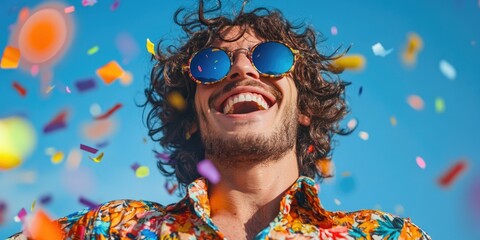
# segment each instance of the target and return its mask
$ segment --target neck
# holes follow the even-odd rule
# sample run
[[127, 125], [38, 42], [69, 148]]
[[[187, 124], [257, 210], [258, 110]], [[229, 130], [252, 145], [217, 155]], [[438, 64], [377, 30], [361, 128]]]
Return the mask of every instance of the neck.
[[211, 216], [216, 223], [225, 221], [230, 222], [241, 223], [245, 228], [244, 230], [248, 233], [250, 228], [257, 228], [252, 232], [256, 233], [265, 227], [275, 218], [279, 211], [280, 202], [284, 194], [299, 176], [296, 156], [293, 150], [279, 159], [265, 163], [251, 164], [245, 164], [233, 166], [222, 166], [222, 159], [212, 159], [216, 164], [222, 178], [219, 183], [209, 187], [209, 198], [211, 209]]

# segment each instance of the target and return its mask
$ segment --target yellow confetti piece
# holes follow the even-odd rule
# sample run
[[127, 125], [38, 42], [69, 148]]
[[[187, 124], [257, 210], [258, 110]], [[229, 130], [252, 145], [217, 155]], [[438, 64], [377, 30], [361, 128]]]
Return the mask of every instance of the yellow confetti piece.
[[148, 166], [142, 166], [138, 167], [135, 171], [136, 175], [136, 177], [141, 178], [147, 177], [149, 174], [149, 170]]
[[55, 88], [55, 85], [51, 86], [48, 86], [48, 87], [45, 92], [46, 93], [48, 94], [49, 93]]
[[443, 99], [439, 97], [438, 96], [435, 100], [435, 109], [437, 113], [443, 113], [445, 110], [445, 103]]
[[397, 121], [395, 117], [393, 116], [390, 117], [390, 122], [392, 126], [396, 126], [397, 125]]
[[96, 45], [87, 50], [87, 54], [90, 55], [92, 55], [96, 53], [97, 51], [98, 53], [99, 48], [100, 47]]
[[170, 104], [173, 107], [178, 110], [181, 111], [185, 110], [186, 106], [186, 102], [182, 95], [178, 92], [176, 91], [172, 91], [167, 97], [167, 99]]
[[93, 157], [89, 157], [90, 159], [97, 163], [101, 162], [102, 159], [104, 155], [103, 151], [102, 153], [100, 153], [97, 157], [91, 158]]
[[54, 153], [51, 158], [51, 162], [54, 164], [58, 164], [62, 162], [64, 158], [64, 153], [61, 151], [57, 151], [59, 152]]
[[147, 51], [153, 55], [155, 55], [154, 45], [153, 41], [152, 43], [148, 37], [146, 40], [146, 45]]
[[31, 212], [33, 212], [36, 205], [36, 198], [32, 203], [31, 207], [30, 211], [31, 209]]
[[124, 71], [116, 61], [110, 61], [110, 62], [103, 66], [98, 69], [97, 69], [96, 73], [106, 84], [110, 84], [117, 79], [121, 77], [124, 73]]
[[423, 41], [421, 37], [418, 34], [414, 33], [410, 33], [408, 36], [407, 42], [404, 50], [402, 55], [403, 63], [407, 65], [414, 65], [416, 62], [418, 53], [422, 50], [423, 46]]
[[3, 53], [0, 64], [0, 68], [4, 69], [8, 69], [17, 68], [19, 64], [20, 58], [20, 53], [19, 49], [10, 46], [6, 46]]
[[364, 67], [366, 63], [364, 56], [357, 54], [358, 55], [353, 55], [343, 56], [333, 61], [332, 63], [334, 67], [340, 70], [346, 70], [344, 69], [355, 70], [362, 70]]

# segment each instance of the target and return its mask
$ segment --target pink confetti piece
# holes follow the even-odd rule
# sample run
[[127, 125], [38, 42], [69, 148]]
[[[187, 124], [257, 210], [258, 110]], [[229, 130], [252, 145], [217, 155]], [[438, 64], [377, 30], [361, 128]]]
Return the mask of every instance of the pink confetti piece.
[[200, 65], [197, 66], [199, 67], [197, 67], [199, 72], [202, 72], [203, 71]]
[[114, 1], [110, 8], [111, 11], [115, 11], [118, 7], [120, 3], [120, 1], [118, 0], [114, 0]]
[[96, 2], [97, 4], [97, 0], [82, 0], [82, 6], [91, 6], [95, 5]]
[[91, 209], [95, 209], [100, 206], [100, 205], [93, 202], [81, 196], [79, 199], [79, 202], [85, 206], [89, 207]]
[[68, 14], [74, 12], [75, 11], [75, 7], [73, 6], [68, 6], [70, 7], [65, 7], [64, 9], [64, 13]]
[[67, 86], [66, 87], [66, 92], [70, 94], [71, 92], [70, 88]]
[[419, 167], [423, 169], [427, 168], [426, 167], [426, 164], [423, 158], [419, 156], [416, 157], [416, 162]]
[[164, 162], [169, 162], [170, 160], [170, 159], [169, 155], [165, 153], [161, 153], [157, 152], [155, 156], [155, 158]]
[[206, 178], [211, 182], [214, 184], [218, 183], [220, 180], [220, 175], [218, 171], [214, 165], [210, 160], [206, 159], [201, 161], [197, 164], [197, 170], [201, 176], [205, 177]]
[[98, 151], [99, 150], [94, 148], [83, 144], [80, 144], [80, 149], [91, 153], [94, 154], [96, 154]]
[[30, 72], [32, 76], [37, 76], [39, 72], [39, 66], [35, 64], [36, 65], [32, 65], [30, 69]]
[[424, 102], [422, 98], [416, 95], [411, 95], [407, 97], [407, 102], [413, 109], [418, 111], [423, 110], [424, 106]]
[[338, 30], [336, 26], [332, 26], [331, 29], [331, 34], [335, 36], [336, 35], [338, 34]]
[[17, 217], [21, 220], [19, 221], [23, 221], [27, 214], [27, 210], [26, 212], [25, 208], [23, 208], [18, 212]]

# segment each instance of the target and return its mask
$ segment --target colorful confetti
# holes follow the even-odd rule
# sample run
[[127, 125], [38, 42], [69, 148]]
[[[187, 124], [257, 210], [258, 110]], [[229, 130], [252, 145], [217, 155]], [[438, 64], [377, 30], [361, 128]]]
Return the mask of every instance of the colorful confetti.
[[99, 50], [99, 46], [96, 45], [92, 47], [87, 50], [87, 55], [92, 55], [98, 52]]
[[164, 153], [156, 152], [155, 157], [158, 160], [165, 162], [169, 162], [170, 161], [170, 157], [169, 154]]
[[59, 129], [66, 127], [66, 119], [68, 116], [68, 111], [66, 110], [64, 110], [61, 112], [53, 119], [46, 125], [45, 125], [43, 129], [43, 133], [50, 133]]
[[118, 103], [115, 105], [105, 113], [102, 115], [96, 117], [95, 120], [100, 120], [105, 119], [107, 118], [115, 112], [122, 107], [122, 104]]
[[14, 89], [23, 97], [25, 97], [27, 92], [25, 88], [17, 82], [14, 81], [13, 84], [12, 83]]
[[89, 157], [91, 160], [97, 163], [101, 162], [103, 158], [104, 154], [102, 151], [97, 157]]
[[422, 157], [418, 156], [416, 158], [416, 162], [418, 166], [422, 169], [425, 169], [426, 167], [426, 163]]
[[93, 202], [87, 199], [82, 196], [81, 195], [79, 199], [79, 203], [80, 203], [85, 206], [90, 208], [91, 209], [95, 209], [100, 206], [100, 205]]
[[86, 151], [90, 153], [95, 154], [98, 152], [98, 149], [96, 149], [92, 147], [82, 144], [80, 144], [80, 149]]
[[438, 180], [439, 185], [446, 188], [446, 187], [450, 187], [457, 178], [466, 170], [468, 165], [466, 160], [460, 160], [456, 162], [455, 162], [453, 166], [452, 166], [444, 172]]
[[171, 104], [170, 105], [179, 111], [181, 111], [185, 110], [187, 104], [184, 98], [180, 93], [176, 91], [172, 91], [167, 97], [167, 101]]
[[334, 203], [338, 206], [340, 206], [341, 205], [341, 201], [339, 199], [335, 198], [334, 199]]
[[411, 107], [415, 110], [419, 111], [424, 109], [424, 102], [422, 98], [416, 95], [411, 95], [407, 97], [407, 102], [410, 106]]
[[439, 62], [439, 66], [440, 70], [444, 76], [451, 80], [454, 80], [456, 77], [456, 71], [454, 67], [448, 62], [446, 60], [442, 60]]
[[414, 66], [417, 60], [417, 56], [422, 49], [423, 47], [423, 41], [421, 37], [418, 34], [414, 33], [409, 33], [407, 38], [407, 42], [403, 52], [402, 55], [402, 59], [404, 64], [408, 66]]
[[149, 167], [147, 166], [142, 166], [138, 167], [135, 171], [136, 177], [139, 178], [143, 178], [149, 176]]
[[335, 36], [338, 34], [338, 30], [336, 26], [332, 26], [330, 30], [331, 30], [331, 34]]
[[57, 151], [59, 152], [54, 153], [51, 158], [51, 162], [54, 164], [58, 164], [62, 162], [64, 158], [64, 153], [61, 151]]
[[131, 84], [133, 80], [133, 76], [131, 72], [127, 71], [125, 71], [123, 75], [118, 79], [120, 79], [120, 83], [124, 86], [127, 86]]
[[70, 88], [67, 86], [66, 87], [66, 92], [70, 94], [71, 92]]
[[33, 212], [36, 205], [36, 199], [34, 200], [33, 201], [31, 205], [31, 210], [30, 208], [31, 212]]
[[120, 1], [118, 0], [114, 0], [114, 1], [110, 7], [111, 12], [112, 11], [115, 11], [118, 7], [120, 3]]
[[92, 6], [96, 4], [97, 2], [97, 0], [82, 0], [82, 6]]
[[39, 198], [39, 202], [41, 205], [45, 205], [49, 204], [52, 200], [52, 195], [48, 194], [46, 195], [44, 195]]
[[134, 171], [135, 171], [141, 166], [137, 163], [135, 163], [131, 165], [130, 168]]
[[390, 122], [392, 126], [396, 126], [397, 124], [397, 119], [393, 116], [390, 117]]
[[20, 59], [20, 53], [19, 49], [11, 46], [6, 46], [4, 50], [2, 58], [0, 64], [0, 68], [5, 69], [13, 69], [18, 67]]
[[39, 69], [39, 65], [35, 64], [31, 66], [30, 70], [30, 74], [33, 76], [37, 76], [39, 72], [40, 68]]
[[96, 73], [104, 82], [107, 85], [112, 83], [117, 79], [121, 77], [124, 73], [124, 71], [116, 61], [110, 61], [110, 62], [103, 66], [98, 69], [97, 69]]
[[372, 50], [375, 56], [379, 56], [384, 57], [391, 53], [394, 50], [392, 49], [385, 50], [382, 44], [381, 43], [377, 43], [372, 46]]
[[364, 131], [360, 131], [359, 133], [359, 137], [363, 140], [367, 141], [369, 139], [369, 135], [368, 133]]
[[359, 90], [358, 91], [358, 95], [361, 96], [363, 91], [363, 86], [360, 86]]
[[365, 67], [366, 63], [364, 56], [358, 54], [356, 55], [346, 55], [332, 61], [333, 66], [338, 69], [341, 70], [361, 70]]
[[152, 43], [148, 37], [146, 40], [146, 46], [147, 50], [150, 54], [155, 55], [154, 45], [153, 41]]
[[67, 157], [66, 164], [67, 169], [72, 170], [78, 169], [78, 168], [80, 165], [82, 157], [82, 154], [80, 150], [76, 149], [71, 149]]
[[402, 215], [404, 212], [404, 208], [401, 204], [397, 204], [395, 207], [395, 214], [398, 215]]
[[82, 133], [85, 138], [91, 141], [104, 141], [106, 137], [107, 137], [112, 134], [115, 130], [117, 126], [116, 122], [109, 118], [105, 119], [99, 120], [95, 120], [89, 123], [84, 124], [82, 128]]
[[60, 227], [60, 226], [56, 221], [52, 221], [46, 213], [39, 209], [35, 214], [32, 220], [28, 225], [27, 229], [30, 234], [32, 239], [44, 240], [48, 239], [49, 240], [63, 240], [63, 232]]
[[171, 181], [166, 181], [164, 186], [167, 191], [171, 196], [178, 187], [178, 184], [174, 183]]
[[335, 169], [334, 162], [332, 161], [328, 158], [320, 158], [322, 159], [317, 159], [315, 162], [315, 166], [317, 171], [319, 175], [326, 177], [328, 177], [333, 176]]
[[443, 99], [439, 97], [438, 96], [435, 100], [435, 111], [438, 113], [443, 113], [445, 110], [445, 103]]
[[219, 182], [220, 180], [220, 174], [213, 163], [209, 160], [208, 159], [204, 159], [197, 164], [197, 170], [199, 174], [207, 179], [212, 183], [215, 184]]
[[64, 8], [64, 13], [67, 14], [71, 13], [75, 11], [75, 7], [73, 6], [69, 6]]
[[96, 83], [94, 79], [93, 78], [89, 78], [87, 79], [78, 80], [75, 82], [75, 86], [76, 88], [79, 92], [83, 92], [91, 90], [95, 88], [96, 87]]
[[95, 103], [91, 105], [89, 110], [91, 115], [95, 117], [101, 114], [101, 108], [99, 104], [97, 103]]
[[358, 120], [354, 118], [350, 120], [349, 120], [347, 124], [347, 126], [349, 130], [353, 130], [357, 127], [358, 123]]
[[313, 145], [309, 145], [308, 150], [307, 148], [307, 153], [310, 154], [314, 152], [314, 150], [315, 150]]
[[17, 216], [20, 221], [23, 221], [25, 218], [27, 214], [27, 210], [26, 212], [25, 208], [23, 208], [18, 212]]

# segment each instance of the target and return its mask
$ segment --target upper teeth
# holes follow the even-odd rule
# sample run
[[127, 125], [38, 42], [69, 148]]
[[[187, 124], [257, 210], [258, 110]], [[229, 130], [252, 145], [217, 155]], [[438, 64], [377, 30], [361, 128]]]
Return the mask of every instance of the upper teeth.
[[233, 112], [233, 105], [239, 102], [251, 102], [251, 101], [255, 102], [264, 109], [268, 109], [269, 108], [267, 103], [262, 96], [257, 94], [251, 93], [241, 93], [230, 97], [226, 100], [226, 104], [224, 105], [223, 112], [224, 114], [228, 114]]

